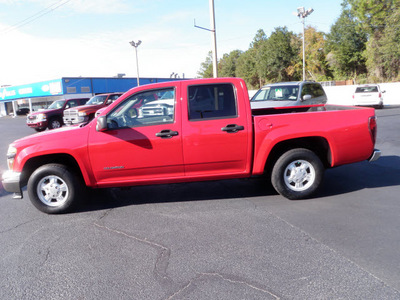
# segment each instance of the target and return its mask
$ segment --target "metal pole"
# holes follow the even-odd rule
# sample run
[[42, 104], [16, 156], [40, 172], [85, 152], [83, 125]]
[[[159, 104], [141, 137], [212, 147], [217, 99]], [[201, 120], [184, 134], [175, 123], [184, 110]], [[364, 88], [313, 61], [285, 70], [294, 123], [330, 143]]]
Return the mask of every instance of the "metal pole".
[[140, 86], [139, 78], [140, 80], [139, 74], [138, 57], [137, 49], [138, 47], [142, 42], [140, 39], [136, 44], [134, 41], [129, 42], [135, 49], [136, 58], [137, 74], [137, 86]]
[[136, 58], [137, 74], [137, 85], [140, 86], [139, 77], [140, 79], [139, 74], [138, 58], [137, 47], [135, 47]]
[[307, 80], [305, 78], [305, 17], [302, 17], [303, 33], [303, 81]]
[[211, 24], [211, 30], [213, 33], [213, 43], [214, 47], [213, 56], [213, 74], [214, 78], [217, 78], [218, 76], [218, 68], [217, 51], [216, 34], [215, 17], [214, 4], [214, 0], [210, 0], [209, 3], [210, 8]]

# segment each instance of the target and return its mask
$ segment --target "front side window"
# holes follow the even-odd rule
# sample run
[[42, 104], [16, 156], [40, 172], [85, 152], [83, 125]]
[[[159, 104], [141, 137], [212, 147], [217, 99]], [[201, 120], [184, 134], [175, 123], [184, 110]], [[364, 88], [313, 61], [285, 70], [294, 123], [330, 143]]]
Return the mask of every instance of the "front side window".
[[212, 84], [210, 85], [200, 85], [190, 86], [188, 89], [189, 100], [188, 98], [189, 112], [189, 120], [197, 120], [217, 118], [237, 117], [236, 102], [236, 98], [233, 86], [230, 84]]
[[107, 98], [106, 94], [101, 96], [95, 96], [90, 99], [86, 104], [87, 105], [99, 105], [104, 103], [104, 102]]
[[67, 100], [59, 100], [54, 102], [47, 108], [50, 109], [61, 109], [64, 105], [66, 101]]
[[107, 122], [108, 128], [113, 129], [135, 127], [170, 123], [174, 123], [175, 111], [175, 90], [172, 88], [164, 88], [166, 89], [152, 90], [135, 94], [128, 98], [117, 106], [111, 113], [107, 115]]

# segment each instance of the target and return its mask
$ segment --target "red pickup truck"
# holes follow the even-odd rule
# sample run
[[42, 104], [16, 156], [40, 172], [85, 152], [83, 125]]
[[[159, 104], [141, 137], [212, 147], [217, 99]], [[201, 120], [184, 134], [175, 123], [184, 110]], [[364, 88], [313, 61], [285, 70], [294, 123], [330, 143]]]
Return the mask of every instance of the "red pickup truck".
[[[323, 104], [317, 105], [251, 110], [247, 89], [244, 80], [236, 78], [218, 78], [178, 81], [152, 84], [133, 88], [103, 110], [96, 119], [84, 126], [62, 128], [25, 137], [10, 144], [7, 155], [9, 168], [3, 175], [3, 185], [6, 191], [15, 193], [15, 197], [22, 197], [21, 187], [26, 185], [30, 200], [40, 210], [47, 213], [60, 213], [71, 211], [83, 195], [84, 187], [100, 188], [239, 178], [268, 174], [276, 191], [290, 199], [300, 199], [313, 196], [321, 185], [325, 168], [366, 160], [375, 161], [380, 155], [380, 151], [374, 149], [377, 127], [374, 108], [336, 106]], [[143, 114], [141, 107], [154, 101], [170, 97], [169, 105], [173, 105], [173, 109], [164, 110], [164, 114]]]

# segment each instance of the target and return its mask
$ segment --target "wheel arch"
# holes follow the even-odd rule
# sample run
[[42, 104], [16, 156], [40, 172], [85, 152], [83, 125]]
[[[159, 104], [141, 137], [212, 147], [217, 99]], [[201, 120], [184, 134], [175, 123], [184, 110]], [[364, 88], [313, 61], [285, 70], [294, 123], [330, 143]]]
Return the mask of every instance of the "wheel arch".
[[286, 152], [292, 149], [301, 148], [307, 149], [314, 152], [320, 159], [324, 166], [326, 168], [330, 167], [332, 159], [331, 150], [328, 141], [323, 137], [313, 136], [315, 137], [306, 137], [298, 138], [282, 141], [276, 144], [271, 150], [269, 154], [265, 163], [264, 170], [269, 175], [274, 165], [281, 155]]
[[63, 165], [67, 167], [83, 181], [81, 182], [85, 182], [85, 180], [78, 163], [73, 156], [63, 153], [56, 154], [52, 154], [40, 156], [33, 157], [26, 161], [22, 171], [21, 186], [26, 186], [30, 176], [36, 169], [44, 165], [49, 164], [59, 164]]

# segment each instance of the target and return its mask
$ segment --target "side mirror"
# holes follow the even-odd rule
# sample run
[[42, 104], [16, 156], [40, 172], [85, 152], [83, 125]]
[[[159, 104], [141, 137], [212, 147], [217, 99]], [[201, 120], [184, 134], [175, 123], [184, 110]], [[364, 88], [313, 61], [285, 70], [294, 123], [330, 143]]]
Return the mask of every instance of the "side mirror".
[[97, 118], [96, 131], [101, 132], [103, 132], [107, 130], [108, 129], [106, 116], [101, 116]]
[[302, 101], [306, 101], [311, 99], [312, 97], [313, 96], [306, 94], [308, 95], [304, 95], [302, 98]]

